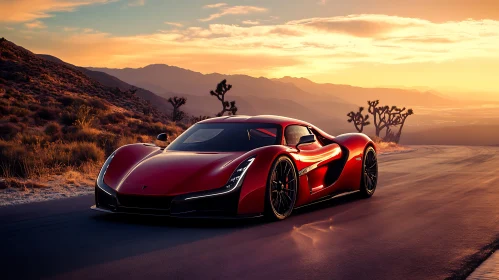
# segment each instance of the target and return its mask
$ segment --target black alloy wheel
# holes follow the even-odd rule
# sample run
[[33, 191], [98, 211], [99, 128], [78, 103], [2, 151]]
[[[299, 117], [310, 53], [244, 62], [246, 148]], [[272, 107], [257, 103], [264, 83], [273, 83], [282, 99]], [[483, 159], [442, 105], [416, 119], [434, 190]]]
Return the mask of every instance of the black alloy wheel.
[[298, 186], [298, 177], [295, 166], [290, 158], [286, 156], [280, 156], [274, 163], [270, 171], [267, 186], [266, 202], [267, 206], [267, 215], [274, 220], [282, 220], [288, 217], [291, 213], [294, 207], [297, 198]]
[[363, 159], [362, 172], [361, 188], [360, 189], [363, 196], [368, 198], [372, 196], [376, 189], [378, 177], [378, 165], [376, 152], [372, 146], [366, 148]]

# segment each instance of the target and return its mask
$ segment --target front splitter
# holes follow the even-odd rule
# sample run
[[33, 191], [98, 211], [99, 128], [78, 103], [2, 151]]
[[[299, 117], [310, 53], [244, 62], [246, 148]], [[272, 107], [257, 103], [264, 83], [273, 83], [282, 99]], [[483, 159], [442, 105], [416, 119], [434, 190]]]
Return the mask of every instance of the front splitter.
[[142, 216], [166, 217], [174, 218], [189, 219], [199, 219], [230, 220], [253, 219], [257, 218], [261, 218], [264, 216], [263, 214], [253, 215], [227, 216], [214, 216], [198, 215], [194, 212], [188, 212], [172, 215], [173, 214], [168, 214], [142, 213], [130, 211], [119, 211], [121, 210], [114, 211], [98, 207], [94, 204], [90, 209], [101, 212], [111, 214], [135, 215]]

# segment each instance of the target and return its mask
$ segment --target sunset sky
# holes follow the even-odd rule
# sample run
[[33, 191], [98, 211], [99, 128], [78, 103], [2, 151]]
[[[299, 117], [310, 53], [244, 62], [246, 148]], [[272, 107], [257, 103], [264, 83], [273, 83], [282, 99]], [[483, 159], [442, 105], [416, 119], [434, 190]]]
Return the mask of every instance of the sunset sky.
[[429, 87], [442, 90], [499, 92], [499, 1], [495, 0], [303, 0], [228, 0], [224, 2], [197, 0], [0, 0], [0, 36], [37, 53], [51, 54], [75, 65], [113, 68], [140, 67], [156, 63], [163, 63], [205, 73], [244, 74], [274, 78], [284, 76], [305, 77], [317, 82], [366, 86]]

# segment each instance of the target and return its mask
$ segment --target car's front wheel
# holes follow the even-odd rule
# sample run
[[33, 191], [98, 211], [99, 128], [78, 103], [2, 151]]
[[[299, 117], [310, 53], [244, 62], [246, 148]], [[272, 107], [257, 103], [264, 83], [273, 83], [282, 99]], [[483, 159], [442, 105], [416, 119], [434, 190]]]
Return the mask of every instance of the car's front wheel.
[[362, 175], [360, 190], [363, 197], [368, 198], [372, 196], [376, 190], [378, 178], [378, 168], [377, 155], [375, 149], [371, 146], [366, 148], [363, 159], [362, 170]]
[[297, 198], [298, 186], [298, 176], [294, 165], [291, 159], [286, 156], [281, 156], [275, 160], [270, 170], [267, 183], [266, 202], [266, 213], [269, 218], [273, 220], [282, 220], [288, 217], [292, 212]]

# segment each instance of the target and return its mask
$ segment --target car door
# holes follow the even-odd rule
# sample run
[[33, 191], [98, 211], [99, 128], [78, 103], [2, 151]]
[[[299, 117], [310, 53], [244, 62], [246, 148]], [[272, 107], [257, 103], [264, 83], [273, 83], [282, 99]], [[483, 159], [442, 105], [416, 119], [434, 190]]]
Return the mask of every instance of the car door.
[[[300, 145], [298, 148], [299, 150], [296, 156], [297, 169], [300, 177], [305, 175], [310, 193], [321, 191], [323, 189], [328, 187], [325, 180], [328, 169], [328, 163], [341, 157], [341, 148], [336, 144], [322, 145], [318, 140], [313, 143]], [[284, 135], [285, 143], [286, 145], [294, 148], [302, 136], [313, 134], [311, 130], [307, 126], [301, 125], [290, 125], [285, 128]]]

